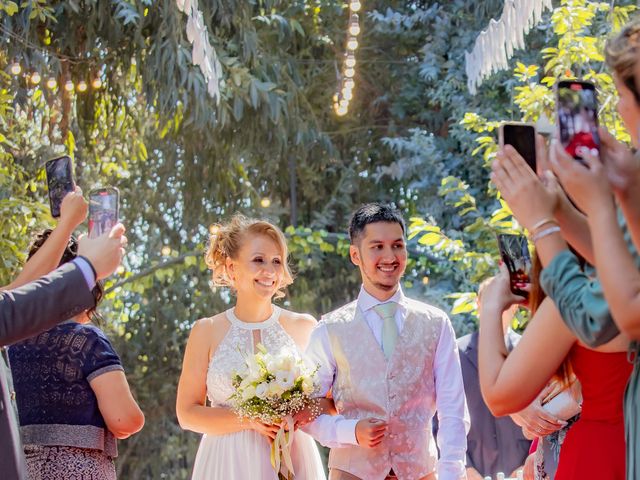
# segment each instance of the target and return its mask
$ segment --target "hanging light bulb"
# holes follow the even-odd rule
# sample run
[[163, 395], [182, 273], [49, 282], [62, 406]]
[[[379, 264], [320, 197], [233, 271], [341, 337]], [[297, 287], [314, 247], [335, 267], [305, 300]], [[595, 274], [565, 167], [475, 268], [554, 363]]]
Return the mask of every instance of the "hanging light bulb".
[[74, 85], [72, 81], [71, 80], [67, 80], [64, 87], [67, 92], [72, 92], [74, 88]]
[[354, 80], [351, 78], [347, 78], [344, 82], [344, 87], [347, 88], [351, 90], [354, 88], [355, 84]]
[[345, 65], [350, 68], [351, 68], [355, 67], [356, 63], [355, 55], [351, 54], [348, 54], [345, 61]]
[[348, 112], [348, 108], [349, 107], [340, 105], [336, 110], [336, 114], [339, 116], [344, 116]]
[[356, 38], [354, 37], [350, 37], [347, 43], [347, 49], [351, 51], [355, 51], [358, 47], [358, 42]]
[[359, 19], [358, 15], [354, 13], [354, 14], [351, 15], [349, 25], [349, 33], [354, 36], [355, 36], [359, 35], [360, 31], [361, 31], [359, 23]]
[[171, 253], [171, 247], [165, 245], [165, 246], [162, 247], [161, 252], [162, 256], [169, 256]]
[[17, 76], [18, 75], [22, 72], [22, 68], [20, 64], [17, 62], [11, 63], [10, 70], [12, 74]]
[[219, 225], [213, 224], [212, 223], [209, 227], [209, 233], [212, 235], [217, 235], [217, 234], [219, 231]]
[[265, 198], [262, 198], [260, 203], [263, 208], [268, 208], [271, 204], [271, 200], [267, 197], [263, 197]]
[[39, 73], [37, 72], [35, 72], [31, 75], [30, 80], [33, 85], [37, 85], [40, 83], [41, 79], [41, 77]]
[[343, 97], [347, 100], [351, 100], [353, 97], [353, 95], [352, 90], [348, 89], [344, 89], [342, 93], [343, 93]]
[[46, 82], [46, 86], [50, 89], [52, 89], [56, 88], [57, 84], [57, 82], [55, 78], [53, 77], [49, 77]]
[[345, 77], [350, 78], [354, 77], [355, 73], [355, 69], [351, 68], [347, 68], [344, 72]]
[[87, 83], [83, 80], [82, 80], [78, 83], [77, 88], [77, 90], [80, 92], [85, 92], [88, 88], [88, 87]]
[[101, 88], [103, 84], [101, 79], [98, 77], [96, 77], [92, 82], [92, 88], [96, 90]]
[[352, 12], [356, 12], [360, 11], [361, 7], [361, 2], [358, 0], [352, 0], [350, 3], [350, 9]]

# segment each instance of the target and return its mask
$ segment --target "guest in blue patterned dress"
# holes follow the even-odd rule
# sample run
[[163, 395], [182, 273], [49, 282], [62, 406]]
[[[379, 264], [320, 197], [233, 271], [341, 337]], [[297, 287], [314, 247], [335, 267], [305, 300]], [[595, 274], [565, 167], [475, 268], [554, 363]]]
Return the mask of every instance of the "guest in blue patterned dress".
[[[117, 455], [116, 438], [125, 438], [139, 431], [144, 423], [144, 416], [131, 394], [120, 359], [103, 332], [88, 322], [98, 314], [93, 308], [39, 335], [12, 345], [9, 349], [10, 364], [14, 381], [20, 426], [20, 433], [23, 441], [29, 479], [44, 479], [51, 480], [76, 478], [86, 480], [112, 480], [116, 478], [114, 459]], [[72, 236], [62, 257], [61, 265], [76, 258], [77, 240]], [[34, 242], [29, 253], [30, 258], [44, 243], [52, 231], [46, 229]], [[102, 285], [98, 283], [93, 291], [97, 305], [103, 294]]]

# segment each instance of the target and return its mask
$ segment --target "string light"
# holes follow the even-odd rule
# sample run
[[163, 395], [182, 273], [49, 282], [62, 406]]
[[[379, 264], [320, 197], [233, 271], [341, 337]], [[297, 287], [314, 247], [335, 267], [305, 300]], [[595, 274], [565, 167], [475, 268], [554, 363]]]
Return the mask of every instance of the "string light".
[[163, 256], [169, 256], [171, 253], [171, 248], [168, 246], [163, 246], [161, 250], [162, 257]]
[[41, 79], [41, 77], [39, 73], [37, 72], [35, 72], [31, 75], [30, 80], [33, 85], [37, 85], [40, 83]]
[[265, 198], [262, 198], [260, 203], [263, 208], [268, 208], [271, 204], [271, 200], [267, 197], [263, 197]]
[[359, 16], [355, 13], [351, 15], [349, 26], [349, 31], [350, 35], [355, 36], [359, 35], [360, 31], [359, 18]]
[[217, 235], [219, 231], [219, 226], [215, 224], [213, 224], [209, 226], [209, 233], [212, 235]]
[[101, 79], [97, 77], [92, 81], [92, 88], [96, 90], [100, 89], [101, 88], [103, 84]]
[[10, 70], [12, 74], [17, 76], [18, 75], [22, 72], [22, 68], [20, 64], [17, 62], [11, 63]]
[[355, 53], [359, 46], [358, 36], [361, 32], [360, 17], [356, 12], [360, 11], [362, 6], [361, 2], [357, 0], [351, 0], [349, 3], [349, 20], [347, 30], [346, 50], [343, 61], [342, 73], [340, 76], [337, 90], [333, 97], [333, 104], [335, 113], [339, 116], [347, 115], [350, 102], [353, 98], [353, 91], [355, 87], [354, 75], [355, 76], [356, 57]]
[[77, 88], [77, 90], [80, 92], [85, 92], [88, 88], [88, 87], [87, 83], [83, 80], [82, 80], [78, 83]]
[[57, 84], [57, 82], [55, 78], [50, 76], [46, 82], [46, 86], [50, 89], [52, 89], [56, 88]]
[[64, 87], [67, 92], [72, 92], [74, 88], [74, 85], [72, 81], [70, 80], [66, 81], [66, 82]]

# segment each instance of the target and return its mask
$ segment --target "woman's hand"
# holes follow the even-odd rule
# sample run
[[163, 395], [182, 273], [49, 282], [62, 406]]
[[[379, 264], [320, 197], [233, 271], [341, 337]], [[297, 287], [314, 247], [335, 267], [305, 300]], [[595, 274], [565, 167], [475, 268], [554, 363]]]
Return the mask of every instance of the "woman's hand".
[[589, 153], [585, 147], [579, 153], [583, 158], [586, 166], [569, 155], [560, 143], [556, 142], [551, 151], [551, 165], [564, 189], [579, 208], [589, 216], [607, 204], [613, 205], [613, 193], [606, 172], [599, 158]]
[[547, 189], [544, 184], [531, 169], [512, 146], [508, 145], [500, 149], [492, 166], [491, 179], [497, 187], [519, 222], [529, 230], [541, 220], [553, 218], [556, 210], [559, 205], [559, 199], [556, 191], [552, 189]]
[[[482, 294], [481, 308], [491, 308], [503, 312], [511, 306], [515, 304], [522, 304], [526, 303], [526, 298], [513, 294], [510, 288], [510, 280], [508, 270], [506, 266], [502, 263], [499, 274], [495, 276], [485, 288]], [[518, 288], [528, 292], [530, 289], [530, 284], [517, 284]]]
[[280, 424], [271, 424], [262, 422], [258, 420], [249, 420], [249, 428], [256, 431], [272, 440], [274, 440], [278, 431], [280, 430], [281, 426]]
[[74, 191], [66, 194], [61, 203], [60, 210], [60, 216], [58, 220], [58, 225], [63, 225], [71, 231], [72, 231], [86, 219], [88, 210], [88, 202], [83, 197], [83, 193], [80, 187], [76, 186]]
[[601, 157], [609, 182], [617, 195], [624, 195], [629, 189], [640, 183], [640, 157], [636, 155], [625, 145], [617, 140], [605, 129], [601, 127], [599, 131], [602, 146], [601, 151]]

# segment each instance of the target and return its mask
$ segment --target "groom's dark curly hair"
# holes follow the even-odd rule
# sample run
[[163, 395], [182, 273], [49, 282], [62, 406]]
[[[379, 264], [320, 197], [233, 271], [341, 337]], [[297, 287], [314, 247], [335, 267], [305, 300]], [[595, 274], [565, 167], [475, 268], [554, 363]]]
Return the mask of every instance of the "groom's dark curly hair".
[[406, 233], [405, 222], [400, 212], [392, 206], [376, 202], [362, 205], [353, 214], [350, 221], [349, 230], [350, 239], [352, 244], [356, 243], [368, 224], [380, 222], [395, 223], [399, 224], [402, 228], [403, 234]]

